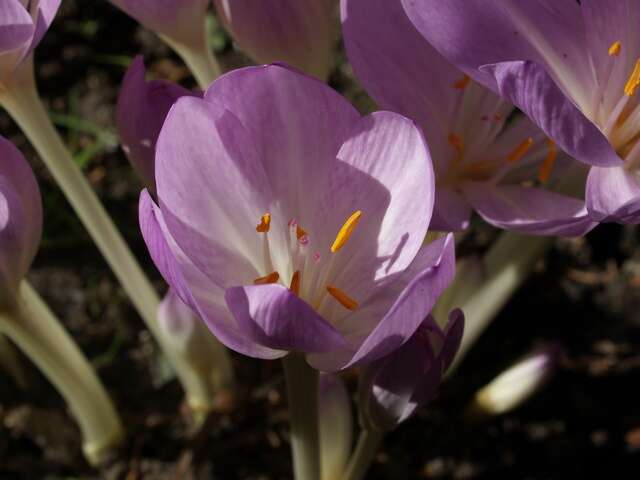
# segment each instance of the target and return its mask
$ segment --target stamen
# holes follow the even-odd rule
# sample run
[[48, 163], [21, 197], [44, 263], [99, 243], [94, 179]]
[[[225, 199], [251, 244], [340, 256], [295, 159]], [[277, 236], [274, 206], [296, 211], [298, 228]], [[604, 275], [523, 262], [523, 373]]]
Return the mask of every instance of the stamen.
[[507, 160], [508, 163], [514, 163], [520, 159], [526, 154], [533, 144], [533, 138], [529, 137], [518, 145], [512, 152], [508, 155]]
[[342, 291], [335, 287], [331, 285], [327, 285], [327, 289], [328, 293], [332, 296], [344, 307], [349, 310], [356, 310], [358, 307], [358, 303]]
[[548, 139], [548, 152], [546, 157], [542, 164], [540, 165], [538, 173], [538, 178], [540, 182], [545, 183], [550, 177], [556, 161], [558, 154], [558, 150], [555, 143], [550, 139]]
[[299, 241], [302, 237], [307, 235], [307, 232], [298, 225], [296, 223], [296, 236]]
[[624, 88], [624, 92], [626, 96], [630, 97], [634, 95], [636, 90], [640, 84], [640, 59], [638, 59], [630, 76]]
[[271, 215], [269, 213], [265, 213], [261, 218], [261, 222], [256, 226], [256, 231], [262, 233], [264, 233], [269, 232], [271, 219]]
[[292, 277], [290, 284], [290, 289], [295, 295], [299, 296], [300, 288], [300, 271], [295, 271]]
[[362, 214], [361, 209], [355, 212], [348, 218], [339, 231], [331, 247], [331, 252], [335, 253], [341, 249], [348, 241], [359, 222]]
[[276, 283], [279, 279], [279, 275], [278, 272], [273, 272], [263, 277], [256, 278], [253, 283], [256, 285], [260, 285]]
[[457, 80], [453, 85], [454, 88], [460, 90], [464, 89], [469, 83], [470, 83], [471, 79], [468, 75], [464, 75], [461, 79]]
[[453, 146], [457, 153], [456, 159], [455, 160], [456, 162], [460, 160], [463, 154], [464, 150], [464, 146], [463, 141], [459, 136], [454, 133], [450, 133], [448, 137], [448, 141], [451, 146]]
[[616, 56], [616, 57], [620, 54], [622, 45], [620, 41], [615, 41], [609, 48], [607, 53], [611, 56]]

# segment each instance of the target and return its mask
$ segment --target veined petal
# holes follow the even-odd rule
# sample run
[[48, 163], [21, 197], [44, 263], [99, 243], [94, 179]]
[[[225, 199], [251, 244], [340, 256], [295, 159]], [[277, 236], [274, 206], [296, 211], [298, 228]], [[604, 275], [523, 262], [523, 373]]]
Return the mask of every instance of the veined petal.
[[439, 158], [447, 152], [442, 148], [448, 146], [444, 141], [448, 134], [454, 110], [457, 104], [456, 100], [461, 92], [453, 86], [462, 78], [462, 73], [443, 58], [414, 27], [406, 15], [399, 1], [379, 0], [343, 0], [341, 6], [342, 25], [345, 44], [349, 59], [359, 80], [381, 108], [401, 113], [416, 121], [424, 131], [434, 157]]
[[617, 166], [622, 164], [622, 160], [613, 149], [608, 140], [595, 124], [590, 121], [558, 87], [544, 69], [537, 63], [526, 61], [514, 61], [482, 66], [481, 70], [492, 75], [495, 80], [499, 93], [518, 107], [569, 155], [589, 165], [606, 166]]
[[49, 28], [55, 17], [60, 6], [62, 0], [40, 0], [36, 1], [31, 1], [32, 5], [36, 5], [35, 10], [32, 14], [35, 27], [31, 43], [28, 49], [24, 54], [24, 58], [38, 45]]
[[16, 0], [6, 0], [0, 3], [0, 55], [18, 48], [22, 46], [30, 40], [34, 34], [35, 28], [31, 17], [22, 4]]
[[[263, 266], [261, 237], [256, 234], [255, 223], [267, 210], [280, 217], [264, 170], [248, 133], [234, 114], [222, 106], [191, 97], [182, 97], [171, 109], [160, 134], [156, 150], [156, 178], [159, 202], [165, 219], [174, 239], [195, 265], [217, 285], [224, 289], [234, 285], [244, 284], [264, 274], [259, 273]], [[273, 234], [275, 243], [284, 242], [285, 229], [278, 229]]]
[[623, 168], [604, 168], [592, 167], [587, 180], [586, 198], [587, 208], [592, 218], [597, 221], [602, 222], [640, 223], [640, 180], [636, 173], [627, 171]]
[[435, 203], [433, 217], [430, 226], [430, 231], [455, 232], [465, 230], [469, 224], [472, 211], [471, 207], [466, 199], [458, 193], [452, 189], [443, 187], [444, 188], [436, 188]]
[[190, 261], [171, 236], [160, 209], [155, 203], [147, 191], [143, 191], [140, 201], [140, 222], [141, 230], [151, 256], [164, 278], [181, 300], [199, 314], [213, 334], [228, 347], [243, 354], [257, 358], [270, 359], [283, 357], [287, 352], [267, 348], [252, 341], [237, 325], [226, 306], [224, 299], [224, 291], [212, 282]]
[[311, 353], [319, 353], [330, 352], [344, 347], [345, 341], [338, 331], [319, 315], [314, 309], [284, 286], [272, 284], [268, 285], [234, 287], [227, 289], [225, 296], [227, 304], [241, 328], [255, 342], [273, 349]]
[[524, 187], [517, 185], [494, 185], [486, 183], [469, 182], [464, 185], [464, 194], [478, 213], [489, 223], [500, 228], [523, 233], [546, 235], [580, 236], [585, 234], [597, 225], [588, 215], [584, 202], [575, 198], [540, 188]]
[[348, 139], [341, 148], [325, 192], [318, 203], [314, 213], [312, 224], [326, 226], [321, 244], [330, 245], [334, 235], [352, 212], [362, 210], [362, 218], [352, 238], [338, 254], [341, 268], [334, 281], [363, 302], [369, 294], [376, 295], [370, 289], [376, 281], [402, 271], [412, 262], [424, 240], [432, 213], [434, 200], [434, 176], [428, 150], [420, 131], [411, 120], [390, 112], [377, 112], [362, 119], [354, 125]]

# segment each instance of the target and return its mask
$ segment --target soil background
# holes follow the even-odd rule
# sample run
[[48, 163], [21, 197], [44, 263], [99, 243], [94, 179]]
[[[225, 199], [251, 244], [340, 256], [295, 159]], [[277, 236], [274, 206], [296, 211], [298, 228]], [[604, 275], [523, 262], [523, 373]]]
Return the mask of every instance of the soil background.
[[[414, 418], [387, 436], [367, 479], [587, 479], [637, 477], [640, 463], [640, 256], [638, 229], [632, 226], [602, 225], [582, 239], [560, 239], [466, 358], [460, 369], [442, 388], [437, 398]], [[29, 279], [62, 320], [94, 365], [114, 399], [128, 428], [128, 442], [106, 466], [92, 470], [81, 457], [78, 432], [60, 397], [25, 357], [21, 357], [29, 387], [21, 390], [5, 372], [0, 370], [0, 480], [37, 480], [106, 479], [145, 480], [175, 479], [270, 480], [290, 478], [287, 412], [280, 364], [233, 355], [241, 390], [233, 411], [214, 413], [199, 432], [194, 431], [178, 385], [158, 355], [151, 338], [76, 217], [20, 131], [5, 113], [0, 111], [0, 133], [13, 141], [31, 160], [40, 181], [45, 207], [44, 239]], [[144, 54], [151, 75], [194, 87], [193, 81], [177, 57], [153, 35], [103, 1], [65, 0], [59, 15], [36, 53], [38, 84], [54, 120], [86, 174], [160, 292], [166, 288], [148, 256], [138, 230], [137, 201], [141, 187], [119, 147], [114, 125], [114, 104], [127, 65], [136, 54]], [[540, 394], [511, 414], [474, 423], [462, 414], [476, 390], [524, 353], [545, 342], [559, 342], [565, 352], [554, 378]], [[364, 112], [375, 108], [355, 80], [339, 46], [338, 61], [330, 82]], [[225, 70], [250, 64], [212, 19], [210, 26], [214, 46]], [[497, 233], [477, 220], [458, 255], [482, 253]]]

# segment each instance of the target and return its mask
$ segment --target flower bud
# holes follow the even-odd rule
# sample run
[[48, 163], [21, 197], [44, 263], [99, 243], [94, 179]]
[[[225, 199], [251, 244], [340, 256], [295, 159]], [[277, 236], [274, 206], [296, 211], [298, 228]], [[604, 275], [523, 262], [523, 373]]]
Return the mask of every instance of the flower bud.
[[321, 467], [321, 480], [328, 480], [340, 478], [348, 462], [353, 438], [353, 419], [351, 403], [347, 389], [341, 377], [333, 374], [321, 374], [319, 390], [319, 428]]
[[474, 401], [475, 410], [488, 415], [499, 415], [511, 411], [524, 403], [536, 393], [549, 381], [557, 366], [562, 350], [556, 345], [550, 345], [536, 350], [517, 362], [476, 393]]
[[44, 35], [52, 21], [60, 5], [61, 0], [36, 0], [28, 2], [24, 0], [3, 0], [0, 4], [0, 87], [10, 82], [13, 72], [36, 47]]
[[129, 160], [148, 189], [155, 195], [155, 149], [157, 140], [164, 121], [170, 109], [178, 98], [185, 96], [197, 96], [197, 94], [167, 81], [157, 80], [146, 82], [145, 77], [145, 66], [141, 56], [137, 56], [125, 75], [119, 95], [116, 110], [116, 122], [123, 149]]
[[334, 40], [334, 24], [336, 1], [330, 0], [214, 0], [218, 15], [242, 49], [258, 63], [285, 62], [301, 70], [322, 80], [326, 79], [331, 69]]
[[40, 243], [42, 231], [42, 206], [40, 192], [34, 175], [30, 167], [22, 155], [12, 143], [0, 136], [0, 309], [14, 307], [19, 285], [29, 269]]
[[209, 0], [109, 0], [115, 5], [147, 28], [167, 37], [174, 41], [184, 45], [201, 45], [203, 41], [204, 31], [205, 14], [209, 5]]
[[460, 310], [453, 310], [443, 331], [432, 316], [428, 317], [409, 340], [401, 347], [391, 354], [371, 364], [364, 369], [359, 388], [359, 401], [366, 429], [391, 430], [411, 416], [417, 408], [430, 401], [440, 384], [447, 369], [451, 364], [459, 348], [464, 328], [464, 316]]

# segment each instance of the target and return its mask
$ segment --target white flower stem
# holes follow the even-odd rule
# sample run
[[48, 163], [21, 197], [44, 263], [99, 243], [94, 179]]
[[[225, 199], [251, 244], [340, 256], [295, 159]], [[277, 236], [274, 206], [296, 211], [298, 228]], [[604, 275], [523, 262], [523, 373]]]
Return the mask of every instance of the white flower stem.
[[199, 45], [189, 45], [177, 41], [164, 35], [160, 35], [164, 42], [168, 44], [183, 60], [194, 76], [200, 88], [204, 90], [217, 78], [221, 75], [221, 69], [216, 57], [208, 43], [205, 35]]
[[318, 420], [318, 393], [319, 377], [318, 372], [308, 365], [303, 354], [291, 353], [282, 359], [287, 386], [291, 427], [291, 442], [295, 480], [320, 480], [320, 450]]
[[122, 425], [110, 399], [90, 364], [72, 339], [33, 288], [27, 282], [22, 283], [16, 309], [0, 312], [0, 328], [39, 368], [57, 389], [66, 401], [82, 432], [84, 453], [90, 463], [95, 464], [100, 462], [110, 450], [118, 446], [123, 438]]
[[[460, 304], [447, 306], [446, 310], [457, 307], [461, 308], [465, 315], [465, 329], [461, 346], [453, 365], [449, 370], [448, 374], [452, 373], [472, 346], [515, 292], [528, 277], [536, 262], [551, 246], [554, 237], [520, 235], [510, 232], [503, 232], [484, 257], [484, 268], [488, 275], [477, 289]], [[466, 276], [456, 276], [452, 288], [460, 287], [459, 282], [465, 283]]]
[[50, 120], [38, 95], [33, 72], [33, 64], [29, 59], [15, 75], [14, 82], [0, 92], [0, 102], [11, 115], [29, 139], [83, 223], [149, 329], [161, 347], [185, 389], [189, 405], [199, 410], [210, 410], [213, 406], [212, 392], [219, 388], [228, 388], [234, 379], [227, 350], [217, 341], [212, 356], [218, 367], [215, 377], [204, 377], [190, 365], [162, 332], [157, 323], [158, 295], [88, 182], [72, 158]]
[[356, 448], [342, 477], [341, 480], [361, 480], [363, 479], [381, 444], [384, 436], [384, 431], [364, 429], [360, 434]]

